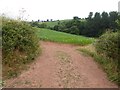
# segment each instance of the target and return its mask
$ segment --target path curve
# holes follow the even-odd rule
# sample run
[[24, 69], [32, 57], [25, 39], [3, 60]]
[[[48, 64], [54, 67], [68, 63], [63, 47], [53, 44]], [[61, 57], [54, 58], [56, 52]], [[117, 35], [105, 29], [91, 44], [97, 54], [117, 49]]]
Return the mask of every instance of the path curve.
[[23, 73], [19, 76], [16, 78], [10, 79], [5, 81], [5, 87], [7, 87], [14, 88], [12, 87], [21, 88], [43, 88], [113, 88], [117, 87], [117, 86], [109, 81], [108, 80], [106, 75], [100, 68], [97, 64], [91, 57], [87, 57], [81, 54], [80, 53], [80, 52], [76, 50], [79, 46], [77, 46], [66, 44], [61, 44], [50, 42], [41, 41], [40, 44], [42, 48], [42, 54], [31, 64], [29, 69], [27, 71], [23, 71]]

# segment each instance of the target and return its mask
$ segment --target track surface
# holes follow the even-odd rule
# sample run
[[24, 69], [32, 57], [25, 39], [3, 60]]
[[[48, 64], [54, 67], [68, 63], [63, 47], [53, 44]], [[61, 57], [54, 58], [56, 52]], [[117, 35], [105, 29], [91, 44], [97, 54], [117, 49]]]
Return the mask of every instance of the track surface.
[[60, 44], [51, 42], [47, 42], [41, 41], [40, 44], [42, 48], [42, 54], [28, 67], [30, 67], [29, 69], [22, 72], [18, 77], [11, 79], [5, 81], [5, 87], [9, 87], [26, 88], [113, 88], [117, 87], [117, 86], [109, 81], [108, 80], [105, 73], [103, 72], [99, 66], [91, 57], [85, 56], [75, 49], [79, 48], [79, 46], [77, 46], [66, 44]]

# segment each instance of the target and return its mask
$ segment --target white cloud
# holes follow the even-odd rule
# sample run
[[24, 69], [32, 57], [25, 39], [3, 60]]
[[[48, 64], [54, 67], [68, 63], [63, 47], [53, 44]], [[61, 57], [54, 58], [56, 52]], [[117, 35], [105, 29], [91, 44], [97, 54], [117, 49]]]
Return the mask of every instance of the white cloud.
[[[106, 12], [113, 11], [117, 11], [118, 9], [118, 1], [120, 0], [1, 0], [0, 3], [0, 12], [3, 13], [4, 13], [10, 16], [15, 17], [19, 15], [19, 9], [20, 11], [22, 7], [23, 8], [26, 10], [26, 17], [30, 20], [34, 19], [35, 20], [39, 19], [43, 20], [48, 19], [68, 19], [73, 17], [74, 16], [78, 16], [82, 18], [85, 17], [87, 17], [90, 11], [94, 12], [98, 11], [96, 12], [108, 11]], [[29, 18], [28, 16], [29, 14]]]

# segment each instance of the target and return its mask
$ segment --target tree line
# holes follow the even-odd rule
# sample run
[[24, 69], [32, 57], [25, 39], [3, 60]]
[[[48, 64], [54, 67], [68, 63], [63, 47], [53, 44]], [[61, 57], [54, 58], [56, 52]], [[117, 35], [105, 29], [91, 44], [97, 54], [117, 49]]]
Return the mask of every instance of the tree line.
[[54, 30], [64, 32], [78, 35], [82, 35], [90, 37], [97, 37], [101, 35], [107, 30], [117, 31], [118, 27], [119, 28], [116, 21], [118, 18], [119, 17], [118, 12], [113, 11], [109, 13], [105, 12], [101, 12], [103, 13], [101, 14], [98, 12], [95, 13], [93, 17], [93, 12], [90, 12], [87, 18], [83, 19], [82, 19], [78, 17], [73, 17], [73, 19], [68, 22], [59, 22], [57, 26], [56, 24], [53, 29]]
[[117, 31], [119, 27], [118, 26], [117, 22], [116, 22], [117, 20], [120, 16], [118, 13], [119, 12], [114, 11], [108, 12], [110, 13], [103, 11], [105, 12], [99, 13], [100, 12], [96, 12], [94, 15], [93, 12], [90, 12], [87, 18], [82, 18], [82, 19], [76, 16], [72, 19], [68, 21], [64, 21], [64, 22], [59, 21], [58, 24], [53, 27], [46, 27], [48, 26], [44, 23], [40, 24], [38, 22], [34, 22], [30, 24], [33, 26], [36, 26], [40, 28], [47, 28], [58, 31], [72, 34], [79, 35], [83, 35], [89, 37], [97, 37], [101, 35], [108, 30]]

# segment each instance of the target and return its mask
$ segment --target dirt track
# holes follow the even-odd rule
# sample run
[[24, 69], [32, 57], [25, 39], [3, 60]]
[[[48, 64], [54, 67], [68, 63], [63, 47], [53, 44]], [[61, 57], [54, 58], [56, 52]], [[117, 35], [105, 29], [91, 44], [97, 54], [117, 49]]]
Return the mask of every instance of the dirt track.
[[12, 87], [23, 88], [21, 87], [28, 88], [85, 88], [113, 88], [117, 87], [117, 86], [109, 81], [108, 80], [105, 73], [99, 68], [97, 64], [91, 57], [87, 57], [81, 54], [80, 53], [80, 52], [76, 50], [78, 47], [79, 46], [75, 46], [66, 44], [59, 44], [51, 42], [43, 42], [42, 40], [41, 45], [42, 49], [42, 53], [37, 59], [37, 60], [32, 63], [27, 71], [23, 71], [23, 73], [19, 76], [17, 78], [11, 79], [5, 81], [5, 87]]

